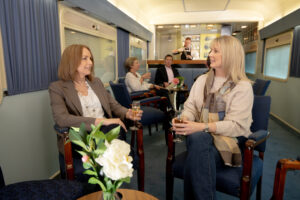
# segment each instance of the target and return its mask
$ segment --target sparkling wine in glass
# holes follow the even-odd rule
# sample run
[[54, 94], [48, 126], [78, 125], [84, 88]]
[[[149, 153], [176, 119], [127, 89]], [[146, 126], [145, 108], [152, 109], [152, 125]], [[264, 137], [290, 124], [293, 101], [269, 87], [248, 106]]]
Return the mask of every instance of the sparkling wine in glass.
[[[174, 122], [175, 123], [183, 123], [183, 119], [181, 114], [182, 114], [181, 108], [180, 110], [175, 112], [176, 119], [175, 117]], [[173, 142], [177, 143], [181, 143], [183, 140], [184, 136], [180, 135], [176, 135], [174, 131], [173, 139], [174, 137]]]
[[[140, 108], [140, 102], [138, 101], [133, 101], [132, 103], [132, 107], [133, 117], [135, 118], [139, 112]], [[134, 126], [129, 129], [134, 130], [136, 130], [134, 131], [138, 130], [137, 123], [136, 119], [135, 121], [134, 119]]]

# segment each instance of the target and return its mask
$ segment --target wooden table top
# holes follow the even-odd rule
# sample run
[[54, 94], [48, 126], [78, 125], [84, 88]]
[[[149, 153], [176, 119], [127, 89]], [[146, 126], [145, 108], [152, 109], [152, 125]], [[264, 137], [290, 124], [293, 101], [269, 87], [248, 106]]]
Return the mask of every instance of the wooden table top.
[[[127, 189], [118, 189], [117, 191], [121, 193], [123, 195], [122, 200], [158, 200], [158, 199], [144, 192], [139, 191], [135, 190]], [[97, 192], [95, 192], [84, 196], [76, 200], [98, 200], [100, 199], [101, 191]]]

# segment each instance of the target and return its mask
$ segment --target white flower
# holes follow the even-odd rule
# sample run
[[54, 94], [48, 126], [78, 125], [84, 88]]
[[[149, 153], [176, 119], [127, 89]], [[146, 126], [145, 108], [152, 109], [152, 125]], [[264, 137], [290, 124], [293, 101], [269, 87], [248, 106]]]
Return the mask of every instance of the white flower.
[[102, 170], [106, 176], [113, 180], [117, 180], [128, 177], [132, 177], [133, 171], [132, 164], [132, 160], [133, 160], [131, 156], [129, 156], [130, 150], [130, 145], [125, 142], [118, 139], [113, 139], [110, 144], [106, 141], [105, 140], [105, 144], [107, 148], [105, 152], [97, 158], [96, 157], [96, 162], [103, 166]]

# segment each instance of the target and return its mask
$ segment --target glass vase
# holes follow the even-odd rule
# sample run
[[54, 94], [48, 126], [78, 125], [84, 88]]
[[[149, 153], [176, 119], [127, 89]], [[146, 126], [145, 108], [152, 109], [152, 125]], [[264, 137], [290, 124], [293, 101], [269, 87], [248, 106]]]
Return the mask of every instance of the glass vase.
[[112, 193], [108, 192], [104, 192], [102, 191], [100, 198], [100, 200], [121, 200], [122, 198], [122, 194], [118, 192]]

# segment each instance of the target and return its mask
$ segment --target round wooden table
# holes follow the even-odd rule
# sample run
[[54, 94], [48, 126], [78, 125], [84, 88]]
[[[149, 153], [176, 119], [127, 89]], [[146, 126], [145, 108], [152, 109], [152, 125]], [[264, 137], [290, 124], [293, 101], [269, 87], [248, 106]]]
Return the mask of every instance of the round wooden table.
[[[144, 192], [139, 191], [135, 190], [127, 189], [118, 189], [117, 191], [121, 193], [123, 195], [122, 200], [158, 200], [158, 199]], [[79, 200], [100, 200], [101, 191], [97, 192], [95, 192], [84, 196], [78, 199]]]

